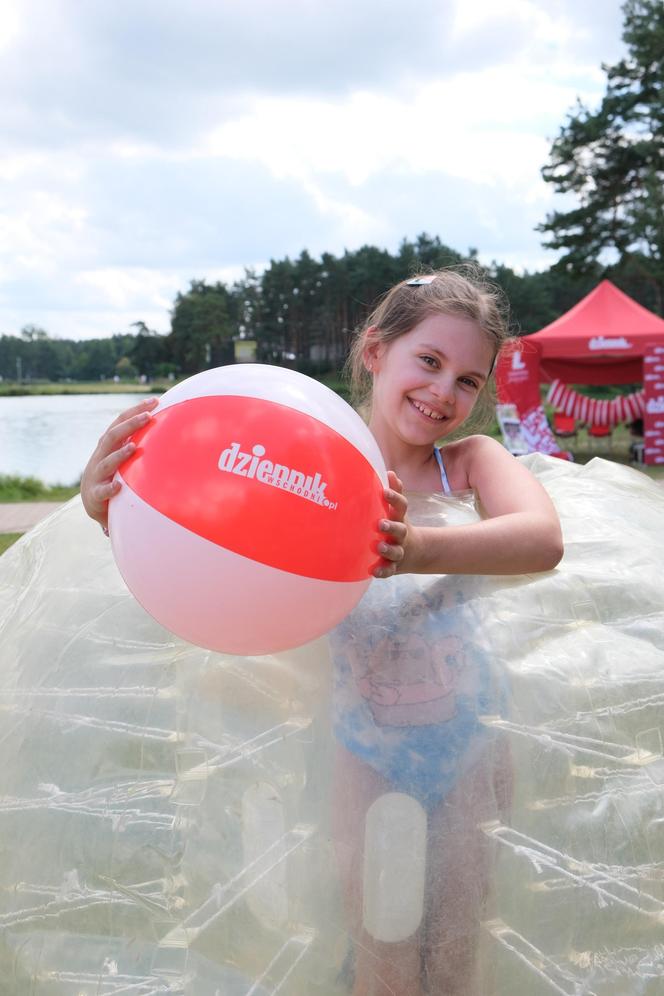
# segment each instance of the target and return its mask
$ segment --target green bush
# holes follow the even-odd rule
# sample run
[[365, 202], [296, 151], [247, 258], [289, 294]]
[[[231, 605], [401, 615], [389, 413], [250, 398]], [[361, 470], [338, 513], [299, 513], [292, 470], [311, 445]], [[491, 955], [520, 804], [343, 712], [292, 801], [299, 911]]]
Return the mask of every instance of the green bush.
[[7, 475], [0, 475], [0, 502], [37, 501], [65, 501], [77, 494], [79, 490], [78, 484], [69, 486], [59, 485], [50, 486], [33, 477], [23, 477]]

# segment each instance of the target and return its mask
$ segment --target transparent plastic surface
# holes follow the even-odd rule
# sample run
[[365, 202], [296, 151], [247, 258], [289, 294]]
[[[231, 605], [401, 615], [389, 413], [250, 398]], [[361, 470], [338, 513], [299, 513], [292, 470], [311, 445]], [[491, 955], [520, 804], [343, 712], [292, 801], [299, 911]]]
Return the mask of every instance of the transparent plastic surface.
[[[536, 456], [523, 458], [551, 493], [563, 521], [567, 553], [558, 570], [530, 577], [407, 577], [374, 583], [353, 616], [328, 638], [279, 657], [241, 658], [211, 654], [177, 640], [148, 617], [123, 586], [105, 538], [74, 500], [0, 557], [0, 992], [18, 996], [179, 993], [195, 996], [482, 993], [488, 996], [650, 996], [664, 992], [664, 488], [637, 472], [597, 459], [584, 467]], [[412, 500], [413, 514], [428, 522], [470, 521], [476, 514], [468, 496]], [[419, 951], [419, 980], [405, 981], [415, 948]]]

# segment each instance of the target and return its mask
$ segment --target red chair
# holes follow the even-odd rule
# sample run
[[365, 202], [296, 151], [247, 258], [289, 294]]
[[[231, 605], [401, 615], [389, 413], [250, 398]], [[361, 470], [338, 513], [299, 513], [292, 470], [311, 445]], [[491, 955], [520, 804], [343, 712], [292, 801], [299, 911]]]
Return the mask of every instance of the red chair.
[[577, 433], [576, 420], [573, 416], [564, 414], [559, 412], [553, 412], [553, 430], [554, 434], [560, 437], [575, 437]]
[[598, 425], [592, 424], [588, 426], [587, 431], [589, 439], [594, 439], [600, 442], [604, 442], [607, 449], [609, 448], [612, 440], [612, 427], [607, 425]]

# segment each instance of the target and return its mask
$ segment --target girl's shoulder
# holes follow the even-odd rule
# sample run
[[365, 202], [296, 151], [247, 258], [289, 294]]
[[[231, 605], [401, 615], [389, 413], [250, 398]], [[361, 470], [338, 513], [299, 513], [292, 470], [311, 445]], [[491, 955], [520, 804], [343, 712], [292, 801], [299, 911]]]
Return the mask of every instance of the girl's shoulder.
[[503, 446], [496, 440], [486, 435], [476, 434], [446, 444], [442, 447], [441, 451], [451, 488], [455, 491], [468, 489], [473, 486], [472, 482], [474, 477], [473, 469], [477, 462], [493, 458], [502, 459], [502, 454], [509, 455]]

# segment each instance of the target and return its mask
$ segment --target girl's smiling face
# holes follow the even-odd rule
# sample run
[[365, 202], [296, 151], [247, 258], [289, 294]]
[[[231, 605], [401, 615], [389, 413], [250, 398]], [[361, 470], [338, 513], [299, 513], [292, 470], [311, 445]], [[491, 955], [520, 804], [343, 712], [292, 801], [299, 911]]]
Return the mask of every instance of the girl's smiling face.
[[414, 446], [432, 446], [438, 438], [449, 435], [467, 419], [488, 379], [494, 358], [492, 346], [476, 322], [464, 316], [435, 313], [429, 316], [405, 334], [387, 343], [369, 339], [363, 359], [373, 376], [370, 428], [378, 440], [386, 442], [390, 439]]

